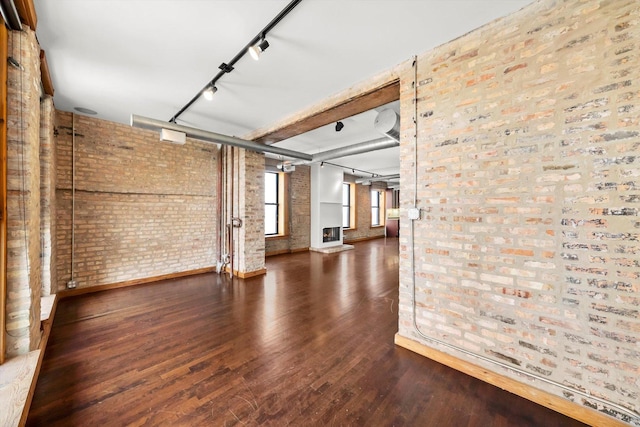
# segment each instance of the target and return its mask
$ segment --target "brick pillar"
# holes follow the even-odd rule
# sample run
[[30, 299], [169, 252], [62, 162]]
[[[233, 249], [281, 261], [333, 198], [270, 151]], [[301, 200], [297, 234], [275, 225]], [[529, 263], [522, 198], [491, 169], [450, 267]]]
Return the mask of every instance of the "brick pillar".
[[6, 355], [11, 357], [26, 353], [37, 348], [40, 341], [40, 299], [41, 295], [40, 254], [40, 171], [39, 163], [40, 127], [40, 89], [41, 85], [39, 52], [40, 50], [33, 31], [26, 29], [21, 32], [10, 32], [9, 37], [9, 55], [18, 61], [21, 68], [9, 67], [8, 78], [7, 199], [8, 210], [7, 227], [7, 344]]
[[235, 163], [234, 192], [233, 203], [235, 203], [233, 216], [239, 217], [242, 221], [242, 227], [234, 229], [234, 269], [236, 274], [241, 277], [248, 277], [265, 273], [264, 205], [264, 155], [243, 149], [235, 149]]
[[42, 250], [41, 258], [42, 272], [42, 295], [48, 295], [55, 293], [56, 283], [56, 253], [53, 241], [55, 234], [55, 186], [56, 169], [54, 139], [54, 128], [55, 110], [52, 97], [48, 96], [41, 101], [40, 155], [40, 166], [41, 180], [40, 184], [41, 222], [40, 226]]

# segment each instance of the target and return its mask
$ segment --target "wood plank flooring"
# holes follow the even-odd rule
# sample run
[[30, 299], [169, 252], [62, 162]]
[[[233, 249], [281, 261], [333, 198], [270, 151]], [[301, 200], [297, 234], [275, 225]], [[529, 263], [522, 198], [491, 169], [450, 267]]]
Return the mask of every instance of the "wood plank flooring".
[[354, 250], [334, 254], [302, 253], [267, 258], [268, 275], [244, 280], [209, 274], [74, 297], [59, 303], [27, 424], [32, 426], [406, 426], [579, 426], [578, 422], [410, 352], [392, 344], [397, 328], [398, 279], [398, 239], [380, 239], [356, 244]]

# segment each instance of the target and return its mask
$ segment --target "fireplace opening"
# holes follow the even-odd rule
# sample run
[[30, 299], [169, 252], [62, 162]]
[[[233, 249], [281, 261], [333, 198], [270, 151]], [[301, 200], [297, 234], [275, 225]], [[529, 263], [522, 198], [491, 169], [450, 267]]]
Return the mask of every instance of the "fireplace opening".
[[329, 228], [323, 228], [323, 243], [326, 242], [330, 242], [339, 241], [340, 239], [341, 227], [333, 227]]

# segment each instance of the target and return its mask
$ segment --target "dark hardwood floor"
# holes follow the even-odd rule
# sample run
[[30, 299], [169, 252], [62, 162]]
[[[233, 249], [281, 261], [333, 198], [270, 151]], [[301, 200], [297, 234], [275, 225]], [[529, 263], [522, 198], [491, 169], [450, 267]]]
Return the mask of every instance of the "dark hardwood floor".
[[392, 342], [397, 329], [398, 282], [398, 239], [380, 239], [356, 244], [355, 250], [335, 254], [303, 253], [267, 258], [268, 275], [244, 280], [209, 274], [75, 297], [60, 301], [29, 416], [27, 426], [259, 426], [575, 426], [583, 424], [396, 346]]

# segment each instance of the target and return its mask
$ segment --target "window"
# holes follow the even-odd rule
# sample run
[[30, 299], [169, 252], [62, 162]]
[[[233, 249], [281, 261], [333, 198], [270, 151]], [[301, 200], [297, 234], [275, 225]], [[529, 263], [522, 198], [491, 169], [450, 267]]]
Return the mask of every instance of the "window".
[[347, 229], [351, 228], [351, 185], [348, 183], [343, 183], [342, 211], [343, 228]]
[[265, 193], [264, 197], [265, 203], [265, 235], [278, 235], [280, 230], [279, 229], [279, 204], [280, 195], [279, 186], [279, 173], [267, 172], [265, 174]]
[[381, 210], [382, 202], [382, 195], [380, 191], [376, 190], [371, 190], [371, 226], [378, 226], [382, 225], [382, 208]]

